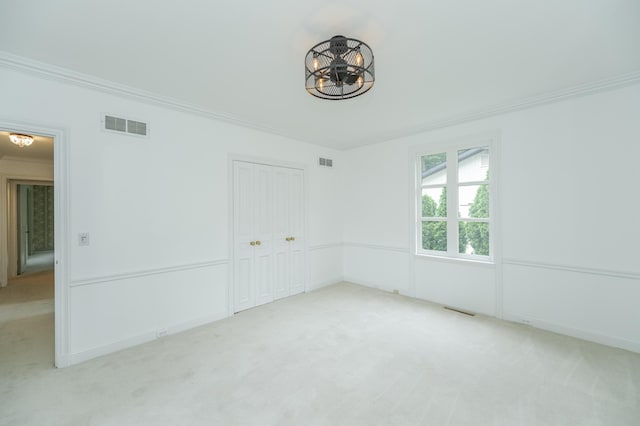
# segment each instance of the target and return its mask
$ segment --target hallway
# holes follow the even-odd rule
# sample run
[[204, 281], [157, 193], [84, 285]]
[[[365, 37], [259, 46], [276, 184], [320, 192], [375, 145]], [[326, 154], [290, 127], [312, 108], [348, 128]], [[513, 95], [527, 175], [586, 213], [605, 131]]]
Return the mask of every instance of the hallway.
[[39, 252], [29, 255], [26, 262], [26, 266], [21, 276], [29, 274], [33, 274], [38, 272], [49, 271], [54, 269], [54, 251], [47, 251]]
[[[0, 288], [0, 377], [10, 378], [19, 366], [29, 370], [53, 367], [54, 359], [54, 271], [50, 270], [11, 279], [7, 287]], [[4, 398], [3, 393], [11, 389], [1, 389], [0, 398]]]

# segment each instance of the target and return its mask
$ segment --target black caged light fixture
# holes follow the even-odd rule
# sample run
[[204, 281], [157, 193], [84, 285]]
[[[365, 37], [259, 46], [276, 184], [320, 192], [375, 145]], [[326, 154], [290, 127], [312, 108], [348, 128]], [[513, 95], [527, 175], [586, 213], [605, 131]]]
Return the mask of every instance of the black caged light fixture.
[[370, 90], [375, 81], [374, 66], [374, 58], [371, 48], [363, 42], [358, 40], [336, 35], [329, 40], [323, 41], [312, 48], [307, 52], [305, 60], [305, 69], [306, 89], [311, 95], [325, 99], [338, 100], [356, 97]]

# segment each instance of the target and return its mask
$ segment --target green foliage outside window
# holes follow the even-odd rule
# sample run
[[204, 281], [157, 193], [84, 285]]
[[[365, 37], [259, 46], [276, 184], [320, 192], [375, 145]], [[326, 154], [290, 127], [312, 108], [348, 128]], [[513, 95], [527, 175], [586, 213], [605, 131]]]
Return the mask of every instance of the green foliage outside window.
[[[485, 222], [464, 222], [460, 221], [459, 226], [458, 251], [465, 254], [468, 243], [473, 247], [475, 255], [489, 256], [489, 224]], [[447, 252], [447, 221], [423, 221], [422, 226], [422, 249]], [[473, 218], [489, 218], [489, 190], [488, 185], [480, 185], [477, 191], [472, 205], [469, 210], [469, 216]], [[447, 195], [445, 186], [442, 191], [438, 205], [429, 195], [423, 194], [422, 199], [422, 217], [446, 217]], [[486, 180], [490, 179], [487, 172]]]
[[[465, 227], [468, 240], [477, 255], [489, 255], [489, 224], [485, 222], [466, 222]], [[477, 191], [472, 205], [469, 211], [469, 216], [476, 218], [489, 218], [489, 190], [488, 185], [481, 185]], [[490, 178], [487, 171], [486, 181]]]
[[[426, 221], [422, 223], [422, 247], [427, 250], [443, 251], [447, 252], [447, 225], [446, 221]], [[447, 197], [446, 188], [443, 188], [438, 205], [429, 195], [423, 195], [422, 199], [423, 217], [446, 217]]]

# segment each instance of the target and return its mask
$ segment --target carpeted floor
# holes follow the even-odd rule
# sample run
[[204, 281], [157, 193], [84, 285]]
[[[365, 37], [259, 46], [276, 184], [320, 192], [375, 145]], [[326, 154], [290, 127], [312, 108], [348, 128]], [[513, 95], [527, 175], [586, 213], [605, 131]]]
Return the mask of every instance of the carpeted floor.
[[53, 314], [25, 317], [0, 324], [0, 423], [16, 425], [470, 425], [638, 425], [640, 417], [640, 355], [481, 316], [469, 317], [432, 304], [347, 283], [343, 283], [242, 312], [230, 318], [65, 369], [53, 370]]
[[0, 306], [17, 304], [42, 300], [52, 300], [54, 296], [54, 270], [49, 270], [32, 274], [21, 276], [11, 279], [6, 287], [0, 287]]

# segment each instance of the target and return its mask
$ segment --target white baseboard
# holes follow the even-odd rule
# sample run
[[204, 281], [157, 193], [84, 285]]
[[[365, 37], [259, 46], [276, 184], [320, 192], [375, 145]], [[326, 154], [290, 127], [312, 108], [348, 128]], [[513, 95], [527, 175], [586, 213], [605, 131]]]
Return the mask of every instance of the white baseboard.
[[[505, 312], [502, 319], [508, 321], [525, 324], [529, 325], [536, 328], [553, 332], [560, 334], [569, 336], [596, 343], [640, 353], [640, 341], [633, 341], [622, 338], [609, 336], [546, 321], [536, 318]], [[388, 291], [374, 284], [353, 278], [349, 276], [345, 276], [344, 281], [384, 291]], [[426, 300], [433, 303], [440, 304], [440, 302], [424, 299], [417, 300]], [[495, 317], [494, 315], [483, 313], [485, 315]], [[415, 296], [407, 295], [407, 296], [416, 298]]]
[[341, 282], [344, 281], [343, 277], [336, 277], [336, 278], [328, 280], [323, 281], [318, 283], [312, 284], [309, 286], [308, 291], [312, 291], [317, 290], [321, 288], [336, 284]]
[[[67, 356], [61, 356], [64, 362], [57, 367], [64, 367], [80, 363], [95, 358], [122, 350], [145, 343], [158, 339], [157, 330], [147, 332], [102, 346], [71, 354]], [[193, 328], [220, 320], [228, 317], [227, 312], [223, 312], [197, 319], [183, 322], [172, 326], [167, 327], [166, 335], [172, 335]]]
[[363, 286], [376, 289], [380, 289], [381, 288], [377, 285], [372, 283], [357, 279], [353, 277], [349, 276], [344, 276], [344, 281]]
[[530, 325], [533, 327], [561, 334], [604, 345], [628, 350], [633, 352], [640, 353], [640, 341], [632, 341], [621, 338], [605, 335], [542, 320], [522, 315], [505, 312], [503, 320]]

